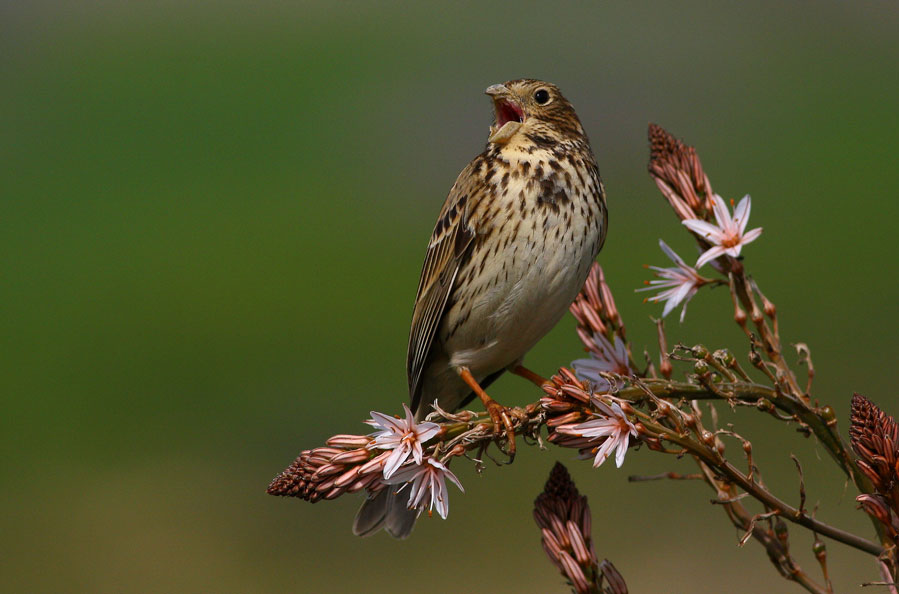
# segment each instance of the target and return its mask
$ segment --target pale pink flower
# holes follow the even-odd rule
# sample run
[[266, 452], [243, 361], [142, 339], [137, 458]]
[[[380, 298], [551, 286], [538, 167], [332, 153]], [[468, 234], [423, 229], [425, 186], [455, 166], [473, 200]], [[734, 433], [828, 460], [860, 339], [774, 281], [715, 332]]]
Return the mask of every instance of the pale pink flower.
[[606, 460], [612, 451], [616, 450], [615, 460], [617, 468], [621, 466], [628, 448], [631, 436], [637, 437], [636, 427], [627, 417], [618, 403], [612, 401], [610, 405], [594, 396], [592, 402], [599, 412], [594, 419], [578, 424], [568, 424], [557, 426], [556, 431], [571, 436], [595, 439], [599, 445], [594, 460], [593, 466], [598, 467]]
[[431, 457], [427, 457], [422, 464], [414, 465], [406, 465], [400, 468], [389, 480], [384, 480], [388, 484], [398, 484], [405, 483], [397, 492], [410, 485], [410, 495], [407, 505], [409, 509], [416, 509], [420, 512], [427, 508], [429, 515], [435, 508], [442, 519], [446, 519], [448, 512], [448, 492], [445, 479], [450, 479], [464, 494], [464, 489], [458, 479], [447, 467]]
[[421, 465], [423, 457], [423, 451], [422, 444], [432, 438], [439, 432], [440, 428], [439, 424], [428, 422], [416, 423], [410, 409], [404, 404], [404, 408], [406, 415], [406, 419], [399, 419], [371, 410], [371, 419], [364, 422], [381, 430], [369, 435], [374, 439], [367, 447], [371, 449], [394, 449], [393, 453], [387, 458], [383, 471], [384, 478], [388, 479], [411, 455], [417, 465]]
[[572, 364], [577, 374], [581, 379], [591, 381], [597, 391], [606, 391], [611, 388], [609, 381], [601, 376], [600, 372], [612, 373], [629, 376], [632, 370], [630, 364], [626, 344], [616, 333], [614, 337], [614, 344], [604, 335], [598, 332], [593, 335], [594, 347], [591, 351], [592, 358], [574, 360]]
[[679, 321], [683, 322], [687, 304], [701, 286], [711, 281], [699, 275], [696, 269], [688, 265], [668, 246], [660, 239], [659, 244], [663, 252], [678, 266], [670, 268], [663, 268], [655, 266], [649, 266], [660, 279], [653, 280], [648, 282], [650, 286], [636, 290], [643, 291], [666, 289], [658, 294], [648, 298], [648, 301], [656, 302], [665, 301], [665, 306], [663, 310], [662, 317], [666, 316], [683, 301], [683, 308]]
[[690, 219], [681, 221], [687, 228], [713, 245], [697, 259], [696, 268], [700, 268], [704, 264], [724, 254], [734, 257], [739, 257], [742, 247], [758, 238], [762, 232], [762, 228], [757, 228], [745, 233], [751, 207], [751, 199], [748, 194], [737, 204], [732, 217], [724, 201], [719, 195], [715, 194], [712, 198], [714, 216], [717, 221], [717, 225], [698, 219]]

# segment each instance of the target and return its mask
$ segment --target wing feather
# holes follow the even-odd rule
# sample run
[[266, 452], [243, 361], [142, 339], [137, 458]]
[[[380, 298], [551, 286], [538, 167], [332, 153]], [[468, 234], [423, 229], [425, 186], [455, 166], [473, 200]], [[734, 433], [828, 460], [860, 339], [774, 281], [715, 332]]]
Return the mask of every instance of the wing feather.
[[469, 203], [473, 196], [475, 177], [473, 173], [474, 162], [461, 173], [444, 204], [431, 238], [423, 266], [413, 314], [407, 353], [407, 371], [413, 410], [418, 406], [421, 376], [436, 335], [440, 326], [462, 262], [476, 235], [468, 217]]

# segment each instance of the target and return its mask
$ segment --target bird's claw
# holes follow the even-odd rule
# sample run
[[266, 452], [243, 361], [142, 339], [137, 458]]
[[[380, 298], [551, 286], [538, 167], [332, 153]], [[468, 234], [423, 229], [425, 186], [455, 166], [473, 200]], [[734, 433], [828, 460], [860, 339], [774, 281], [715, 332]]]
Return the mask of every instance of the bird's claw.
[[[510, 414], [510, 410], [494, 401], [491, 401], [486, 404], [487, 411], [493, 421], [494, 431], [499, 449], [509, 458], [506, 464], [511, 464], [514, 460], [516, 453], [516, 444], [514, 428]], [[504, 449], [500, 443], [500, 437], [504, 432], [508, 448]]]

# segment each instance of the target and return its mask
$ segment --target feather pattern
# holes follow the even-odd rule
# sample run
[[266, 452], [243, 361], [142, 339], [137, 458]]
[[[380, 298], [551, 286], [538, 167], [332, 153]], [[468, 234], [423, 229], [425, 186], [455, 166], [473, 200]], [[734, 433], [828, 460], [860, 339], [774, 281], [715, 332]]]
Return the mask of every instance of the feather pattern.
[[431, 237], [422, 270], [412, 318], [407, 355], [407, 370], [412, 408], [416, 411], [420, 397], [419, 391], [421, 374], [457, 277], [459, 269], [476, 235], [475, 230], [469, 225], [467, 204], [470, 196], [483, 190], [483, 184], [472, 183], [480, 179], [471, 174], [472, 163], [460, 173], [445, 202]]

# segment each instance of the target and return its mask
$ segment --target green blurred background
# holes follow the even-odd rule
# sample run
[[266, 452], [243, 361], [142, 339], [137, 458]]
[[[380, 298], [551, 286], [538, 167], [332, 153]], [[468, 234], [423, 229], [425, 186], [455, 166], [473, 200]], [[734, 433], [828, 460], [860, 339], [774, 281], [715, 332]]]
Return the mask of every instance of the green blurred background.
[[[357, 539], [349, 531], [358, 496], [317, 504], [265, 496], [265, 486], [301, 449], [316, 446], [332, 433], [361, 431], [370, 408], [396, 413], [405, 397], [404, 357], [412, 300], [432, 223], [456, 174], [484, 145], [492, 113], [483, 88], [522, 75], [556, 82], [576, 106], [594, 145], [609, 195], [611, 230], [601, 258], [636, 348], [656, 350], [650, 317], [661, 310], [631, 292], [648, 276], [641, 263], [665, 264], [658, 237], [688, 256], [695, 249], [647, 176], [646, 124], [654, 120], [697, 147], [716, 190], [729, 199], [753, 194], [752, 223], [766, 232], [743, 253], [764, 290], [778, 304], [784, 342], [808, 342], [817, 368], [816, 396], [836, 407], [845, 433], [849, 394], [860, 390], [892, 412], [899, 412], [889, 375], [897, 352], [896, 175], [899, 9], [891, 2], [574, 2], [565, 4], [182, 2], [3, 2], [0, 17], [0, 251], [2, 426], [0, 589], [11, 592], [343, 592], [566, 591], [540, 547], [530, 507], [555, 460], [565, 461], [592, 504], [598, 553], [613, 560], [635, 592], [800, 591], [776, 575], [759, 545], [737, 546], [738, 535], [701, 483], [626, 483], [627, 474], [692, 469], [689, 462], [633, 450], [621, 470], [575, 462], [572, 451], [527, 449], [514, 464], [476, 475], [470, 465], [455, 464], [467, 493], [451, 492], [451, 517], [421, 521], [411, 540]], [[820, 502], [819, 518], [871, 536], [870, 526], [823, 450], [788, 427], [744, 411], [727, 419], [752, 438], [767, 484], [795, 505], [799, 490], [789, 454], [796, 453], [805, 466], [810, 503]], [[732, 321], [728, 294], [720, 289], [697, 295], [682, 326], [669, 317], [670, 339], [747, 352], [745, 340]], [[546, 375], [581, 354], [568, 317], [530, 354], [529, 365]], [[860, 582], [878, 578], [868, 557], [829, 542], [829, 566], [838, 591], [857, 591]], [[524, 403], [537, 395], [523, 380], [509, 376], [492, 391], [501, 402]], [[818, 578], [809, 538], [794, 528], [792, 546], [801, 565]]]

